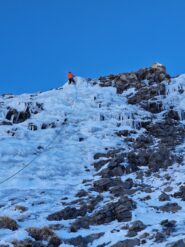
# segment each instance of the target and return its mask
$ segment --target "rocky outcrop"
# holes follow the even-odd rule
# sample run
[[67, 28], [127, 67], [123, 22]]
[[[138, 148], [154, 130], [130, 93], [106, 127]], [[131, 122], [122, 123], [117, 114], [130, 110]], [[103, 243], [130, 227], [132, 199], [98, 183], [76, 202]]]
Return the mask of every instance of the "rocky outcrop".
[[18, 229], [18, 225], [16, 221], [14, 219], [4, 216], [0, 216], [0, 229], [8, 229], [14, 231]]
[[[100, 77], [99, 79], [100, 83], [100, 86], [104, 87], [111, 86], [115, 86], [117, 90], [117, 93], [122, 93], [126, 90], [130, 88], [134, 88], [143, 90], [146, 84], [145, 81], [147, 81], [147, 82], [150, 87], [154, 84], [160, 84], [162, 81], [171, 79], [169, 78], [171, 77], [167, 74], [166, 69], [163, 65], [159, 64], [155, 64], [151, 66], [152, 67], [141, 69], [136, 72], [127, 73], [123, 73], [116, 75], [112, 75], [104, 77]], [[151, 92], [151, 94], [147, 92], [150, 91], [148, 86], [148, 89], [144, 89], [146, 94], [147, 99], [159, 94], [159, 90], [161, 92], [160, 86], [155, 91], [155, 86]], [[139, 96], [143, 97], [141, 93], [136, 98], [140, 103]]]
[[70, 219], [74, 219], [78, 217], [79, 216], [84, 216], [87, 212], [87, 208], [84, 206], [79, 209], [74, 208], [76, 207], [71, 208], [73, 207], [67, 207], [64, 209], [60, 211], [53, 214], [49, 215], [47, 219], [51, 221], [59, 221], [63, 219], [66, 220]]
[[131, 212], [136, 206], [134, 202], [130, 199], [127, 197], [122, 197], [116, 202], [109, 203], [104, 206], [100, 209], [96, 210], [97, 211], [90, 216], [86, 216], [78, 219], [71, 225], [71, 231], [75, 232], [79, 230], [81, 228], [89, 228], [90, 225], [100, 225], [112, 222], [112, 221], [116, 220], [120, 222], [126, 222], [130, 221], [132, 217], [132, 213]]
[[31, 114], [28, 107], [26, 110], [27, 111], [23, 111], [19, 112], [15, 109], [14, 108], [10, 108], [7, 113], [6, 115], [6, 119], [11, 121], [16, 124], [23, 122], [28, 119], [30, 118]]
[[8, 110], [6, 114], [5, 119], [10, 121], [15, 124], [21, 123], [25, 121], [31, 117], [31, 114], [37, 114], [42, 111], [44, 110], [43, 105], [44, 104], [36, 102], [34, 105], [32, 102], [26, 102], [25, 105], [25, 110], [23, 111], [18, 111], [18, 110], [14, 108], [8, 107]]

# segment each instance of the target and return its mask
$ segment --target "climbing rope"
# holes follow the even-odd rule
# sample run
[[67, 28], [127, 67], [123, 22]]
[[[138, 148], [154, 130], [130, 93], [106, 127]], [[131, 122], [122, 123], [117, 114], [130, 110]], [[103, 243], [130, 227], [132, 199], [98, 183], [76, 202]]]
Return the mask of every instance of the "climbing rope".
[[0, 180], [0, 185], [1, 185], [8, 181], [12, 179], [17, 175], [20, 173], [29, 166], [43, 154], [55, 141], [60, 134], [61, 136], [61, 133], [63, 129], [62, 128], [58, 131], [56, 131], [56, 135], [54, 137], [48, 144], [49, 145], [46, 145], [42, 152], [40, 152], [37, 156], [32, 159], [27, 163], [20, 169], [8, 177], [1, 181]]

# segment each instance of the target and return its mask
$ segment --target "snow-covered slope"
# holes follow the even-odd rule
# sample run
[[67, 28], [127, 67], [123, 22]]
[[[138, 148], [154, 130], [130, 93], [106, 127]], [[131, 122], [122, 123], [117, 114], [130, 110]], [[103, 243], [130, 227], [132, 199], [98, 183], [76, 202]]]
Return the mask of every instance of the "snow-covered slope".
[[185, 75], [170, 79], [161, 66], [134, 73], [104, 77], [94, 80], [76, 77], [76, 85], [70, 85], [66, 84], [61, 88], [42, 93], [18, 95], [1, 95], [0, 100], [0, 138], [1, 142], [0, 155], [1, 164], [0, 181], [0, 243], [13, 246], [136, 246], [140, 244], [144, 246], [164, 246], [183, 238], [184, 232], [185, 185], [184, 161], [185, 131], [184, 125], [185, 113]]

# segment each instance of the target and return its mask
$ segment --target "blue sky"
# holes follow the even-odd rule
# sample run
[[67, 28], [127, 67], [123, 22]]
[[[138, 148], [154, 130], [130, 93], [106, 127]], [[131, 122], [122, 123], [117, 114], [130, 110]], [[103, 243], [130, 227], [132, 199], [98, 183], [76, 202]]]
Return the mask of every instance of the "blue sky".
[[15, 0], [0, 0], [0, 93], [8, 92], [17, 93], [42, 91], [62, 85], [66, 80], [66, 73], [71, 70], [76, 75], [84, 77], [97, 77], [101, 75], [131, 71], [147, 66], [156, 61], [165, 64], [170, 74], [174, 75], [182, 73], [185, 73], [184, 58], [185, 60], [185, 20], [184, 16], [185, 8], [185, 0]]

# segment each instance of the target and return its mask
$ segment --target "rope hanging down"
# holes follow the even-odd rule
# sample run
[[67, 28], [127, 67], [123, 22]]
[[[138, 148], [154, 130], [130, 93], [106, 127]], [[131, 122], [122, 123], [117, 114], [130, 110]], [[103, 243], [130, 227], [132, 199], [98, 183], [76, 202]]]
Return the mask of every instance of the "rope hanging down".
[[48, 143], [48, 145], [46, 145], [42, 152], [40, 152], [37, 156], [32, 159], [20, 169], [19, 170], [8, 177], [1, 181], [0, 180], [0, 185], [3, 184], [8, 181], [15, 177], [16, 175], [20, 173], [29, 166], [43, 154], [55, 141], [58, 136], [59, 135], [60, 135], [63, 129], [62, 128], [58, 131], [56, 131], [56, 135], [54, 137], [51, 141], [51, 142]]

